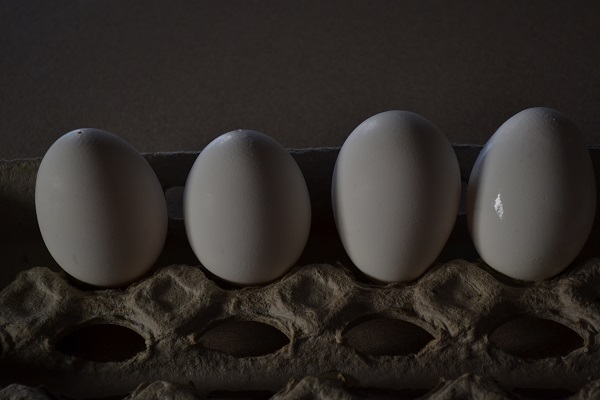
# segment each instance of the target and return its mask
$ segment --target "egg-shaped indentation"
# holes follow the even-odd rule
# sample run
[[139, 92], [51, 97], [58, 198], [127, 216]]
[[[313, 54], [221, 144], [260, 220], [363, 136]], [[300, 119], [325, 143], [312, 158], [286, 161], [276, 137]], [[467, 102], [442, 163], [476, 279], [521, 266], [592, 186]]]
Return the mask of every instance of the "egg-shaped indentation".
[[451, 275], [445, 281], [438, 283], [440, 284], [431, 291], [437, 301], [451, 307], [460, 308], [468, 304], [482, 300], [483, 292], [477, 285], [478, 282], [465, 279], [465, 277], [461, 277], [457, 275]]
[[[191, 296], [188, 289], [182, 285], [182, 281], [170, 274], [162, 274], [155, 277], [151, 285], [146, 286], [137, 291], [135, 295], [136, 303], [141, 309], [153, 315], [156, 314], [168, 315], [173, 313], [182, 304], [188, 303]], [[153, 299], [149, 303], [148, 299]]]
[[[150, 278], [138, 284], [130, 291], [129, 298], [136, 314], [141, 313], [146, 328], [151, 330], [156, 337], [170, 334], [175, 331], [186, 331], [188, 322], [195, 321], [194, 326], [202, 324], [203, 314], [209, 308], [220, 309], [222, 305], [223, 294], [216, 287], [212, 281], [207, 280], [198, 268], [180, 265], [172, 265], [163, 268]], [[194, 328], [190, 331], [196, 331], [200, 328]]]
[[56, 274], [47, 269], [36, 267], [20, 273], [12, 284], [0, 291], [0, 303], [3, 309], [10, 309], [12, 314], [17, 318], [37, 318], [38, 316], [50, 314], [54, 308], [58, 307], [57, 303], [62, 299], [56, 296], [54, 292], [61, 289], [57, 287], [59, 284]]
[[302, 305], [309, 308], [316, 309], [320, 309], [326, 307], [330, 307], [333, 302], [337, 301], [339, 296], [335, 295], [341, 291], [342, 283], [317, 268], [309, 268], [307, 267], [290, 277], [286, 282], [289, 286], [289, 299], [295, 305]]
[[57, 350], [65, 354], [88, 361], [99, 362], [121, 362], [132, 358], [137, 354], [146, 350], [146, 344], [144, 338], [133, 330], [124, 326], [115, 324], [103, 323], [87, 325], [74, 329], [69, 329], [69, 332], [63, 335], [54, 345]]
[[403, 356], [417, 353], [427, 345], [434, 337], [422, 328], [410, 322], [402, 320], [382, 317], [374, 317], [354, 324], [344, 333], [344, 339], [347, 344], [359, 352], [364, 354], [376, 356]]
[[444, 321], [444, 325], [453, 335], [465, 329], [470, 329], [473, 325], [465, 321], [474, 321], [480, 315], [486, 315], [489, 311], [487, 310], [499, 301], [503, 286], [496, 281], [493, 276], [476, 265], [463, 260], [454, 260], [441, 266], [423, 277], [415, 288], [415, 296], [419, 299], [418, 304], [426, 304], [430, 310], [434, 310]]
[[584, 344], [583, 338], [573, 330], [560, 323], [547, 319], [535, 317], [518, 317], [504, 323], [498, 327], [490, 334], [489, 339], [492, 344], [497, 348], [509, 354], [526, 359], [539, 359], [564, 356], [579, 348], [581, 348]]
[[217, 325], [203, 334], [199, 340], [200, 344], [205, 348], [236, 357], [253, 357], [265, 355], [275, 352], [289, 343], [289, 338], [278, 329], [268, 324], [256, 321], [232, 320]]
[[565, 285], [563, 289], [568, 296], [568, 298], [580, 307], [586, 309], [590, 308], [590, 311], [597, 313], [600, 309], [600, 264], [597, 259], [592, 259], [579, 267], [570, 274], [568, 279], [564, 280]]

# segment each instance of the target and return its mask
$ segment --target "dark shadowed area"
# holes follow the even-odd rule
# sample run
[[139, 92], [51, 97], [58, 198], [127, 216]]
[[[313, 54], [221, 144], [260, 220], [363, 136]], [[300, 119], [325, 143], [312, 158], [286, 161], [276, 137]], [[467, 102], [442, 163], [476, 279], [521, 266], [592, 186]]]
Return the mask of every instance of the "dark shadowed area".
[[289, 1], [267, 0], [232, 1], [84, 0], [5, 0], [0, 6], [0, 159], [40, 157], [61, 134], [82, 127], [97, 127], [118, 134], [142, 152], [200, 150], [219, 134], [242, 127], [267, 133], [288, 148], [339, 146], [361, 121], [384, 110], [406, 109], [431, 119], [454, 143], [483, 143], [507, 118], [528, 107], [543, 106], [555, 108], [569, 116], [580, 126], [588, 143], [600, 143], [600, 67], [600, 2], [591, 1], [451, 1]]

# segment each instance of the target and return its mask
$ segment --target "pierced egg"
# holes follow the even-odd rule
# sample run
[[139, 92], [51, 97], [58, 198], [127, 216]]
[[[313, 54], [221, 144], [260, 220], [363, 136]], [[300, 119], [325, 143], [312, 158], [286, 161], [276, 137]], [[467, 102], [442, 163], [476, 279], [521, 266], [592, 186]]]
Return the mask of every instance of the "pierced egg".
[[96, 129], [80, 129], [65, 134], [53, 144], [42, 159], [37, 176], [35, 192], [35, 203], [38, 222], [42, 237], [51, 255], [66, 272], [82, 282], [101, 287], [114, 287], [130, 283], [147, 273], [160, 254], [166, 238], [168, 219], [164, 195], [157, 177], [148, 163], [134, 148], [118, 137], [108, 132]]

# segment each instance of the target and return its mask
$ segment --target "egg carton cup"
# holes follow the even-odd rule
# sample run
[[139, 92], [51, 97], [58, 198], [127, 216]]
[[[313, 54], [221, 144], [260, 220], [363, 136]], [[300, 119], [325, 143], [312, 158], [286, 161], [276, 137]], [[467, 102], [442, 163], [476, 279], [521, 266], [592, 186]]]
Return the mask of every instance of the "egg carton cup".
[[[164, 188], [169, 211], [169, 229], [165, 247], [153, 270], [137, 282], [122, 289], [97, 289], [73, 280], [57, 266], [44, 246], [35, 218], [34, 189], [39, 159], [0, 162], [1, 241], [3, 260], [0, 272], [0, 389], [0, 398], [119, 398], [140, 399], [170, 396], [174, 398], [397, 398], [522, 398], [558, 396], [576, 399], [597, 398], [600, 390], [600, 290], [599, 229], [597, 223], [579, 257], [567, 270], [550, 280], [536, 283], [517, 282], [496, 272], [480, 261], [468, 235], [463, 207], [450, 238], [435, 264], [422, 276], [411, 283], [380, 285], [370, 282], [349, 260], [336, 233], [330, 199], [331, 177], [339, 148], [289, 150], [305, 175], [313, 209], [311, 233], [305, 250], [296, 266], [282, 278], [266, 286], [236, 288], [217, 280], [199, 264], [187, 242], [182, 217], [183, 184], [198, 153], [161, 153], [145, 155]], [[481, 146], [454, 145], [461, 169], [462, 178], [465, 183]], [[591, 147], [596, 176], [600, 178], [600, 150]]]

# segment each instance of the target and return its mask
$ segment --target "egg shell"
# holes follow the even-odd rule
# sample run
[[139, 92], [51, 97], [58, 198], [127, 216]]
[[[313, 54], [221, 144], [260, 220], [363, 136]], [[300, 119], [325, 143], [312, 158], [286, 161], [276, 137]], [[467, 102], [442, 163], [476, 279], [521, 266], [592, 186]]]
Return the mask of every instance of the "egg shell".
[[522, 111], [505, 122], [486, 143], [474, 165], [469, 182], [467, 200], [467, 220], [472, 239], [482, 259], [493, 268], [510, 277], [526, 281], [536, 281], [550, 278], [565, 269], [576, 257], [584, 245], [593, 225], [596, 205], [596, 192], [594, 172], [589, 152], [576, 125], [556, 110], [539, 107]]
[[421, 275], [435, 260], [443, 248], [451, 232], [458, 213], [461, 181], [458, 161], [450, 143], [435, 125], [420, 115], [405, 111], [388, 111], [376, 115], [361, 123], [349, 136], [341, 149], [335, 165], [332, 186], [332, 203], [337, 229], [344, 247], [354, 264], [372, 280], [383, 282], [411, 281]]
[[166, 237], [168, 221], [166, 204], [163, 191], [156, 175], [145, 159], [130, 145], [115, 135], [98, 129], [79, 129], [63, 135], [49, 148], [40, 165], [36, 180], [35, 203], [38, 222], [42, 237], [51, 255], [66, 272], [82, 282], [101, 287], [113, 287], [127, 284], [141, 277], [151, 268], [161, 252]]
[[199, 155], [192, 168], [187, 180], [184, 195], [184, 218], [187, 235], [192, 248], [202, 265], [217, 277], [236, 285], [254, 285], [267, 283], [281, 277], [300, 257], [308, 238], [311, 222], [311, 210], [309, 193], [303, 175], [295, 161], [281, 145], [267, 135], [252, 130], [238, 130], [223, 134], [210, 143]]

